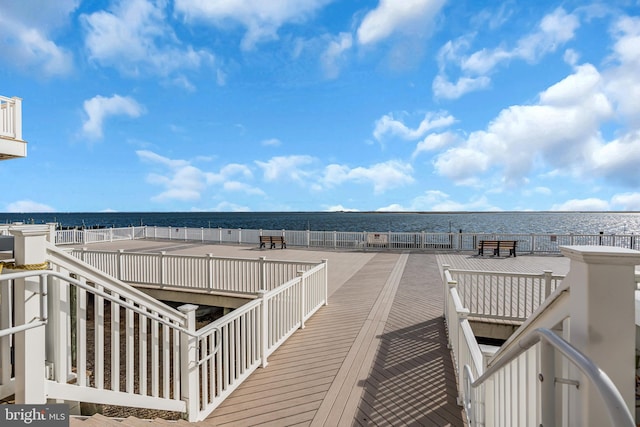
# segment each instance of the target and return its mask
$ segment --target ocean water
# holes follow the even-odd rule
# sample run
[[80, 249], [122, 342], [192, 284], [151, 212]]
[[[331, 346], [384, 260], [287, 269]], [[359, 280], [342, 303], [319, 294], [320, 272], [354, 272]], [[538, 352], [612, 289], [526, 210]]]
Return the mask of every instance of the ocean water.
[[514, 212], [410, 213], [340, 212], [250, 212], [230, 213], [208, 212], [112, 212], [104, 213], [0, 213], [0, 223], [22, 222], [39, 224], [53, 221], [65, 227], [120, 227], [134, 225], [217, 228], [232, 228], [278, 230], [350, 231], [437, 232], [514, 233], [593, 234], [601, 232], [608, 234], [640, 234], [640, 213], [600, 212]]

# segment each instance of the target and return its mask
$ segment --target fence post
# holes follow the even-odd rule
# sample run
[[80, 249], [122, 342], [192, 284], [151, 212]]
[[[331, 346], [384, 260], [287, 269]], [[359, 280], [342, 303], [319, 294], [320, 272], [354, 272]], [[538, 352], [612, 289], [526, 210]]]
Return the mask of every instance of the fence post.
[[260, 324], [260, 344], [261, 364], [262, 368], [266, 368], [268, 364], [267, 358], [268, 344], [269, 337], [268, 334], [268, 321], [269, 317], [268, 308], [268, 302], [266, 298], [266, 292], [263, 288], [257, 292], [258, 297], [261, 301], [260, 308], [260, 313], [261, 317]]
[[204, 227], [201, 227], [201, 241], [203, 244], [205, 240], [204, 237]]
[[333, 248], [335, 249], [337, 246], [337, 231], [333, 231]]
[[159, 256], [159, 284], [162, 289], [166, 283], [164, 283], [165, 279], [165, 257], [166, 251], [160, 251]]
[[[181, 332], [180, 337], [181, 391], [181, 400], [186, 402], [188, 421], [193, 422], [197, 421], [200, 406], [198, 364], [198, 338]], [[178, 307], [178, 310], [186, 315], [186, 323], [185, 328], [191, 332], [196, 332], [196, 313], [197, 305], [190, 304], [186, 304]]]
[[552, 291], [551, 289], [552, 281], [552, 271], [550, 270], [545, 270], [543, 271], [544, 275], [545, 285], [544, 292], [545, 300], [549, 296]]
[[555, 381], [556, 377], [555, 362], [555, 352], [553, 346], [545, 341], [540, 342], [540, 372], [538, 379], [540, 383], [541, 409], [541, 426], [552, 426], [556, 424], [556, 412], [555, 408], [556, 394], [556, 386]]
[[266, 256], [262, 256], [258, 258], [259, 266], [259, 278], [258, 289], [261, 290], [265, 290], [267, 289], [266, 284]]
[[124, 254], [124, 249], [120, 249], [119, 248], [117, 258], [118, 256], [117, 271], [117, 279], [122, 281], [123, 280], [124, 262], [123, 258]]
[[324, 265], [324, 296], [325, 306], [328, 306], [328, 259], [322, 259], [321, 261]]
[[[45, 358], [46, 348], [44, 327], [36, 327], [14, 335], [15, 368], [15, 403], [20, 404], [46, 404], [45, 387]], [[48, 226], [11, 226], [8, 231], [14, 236], [14, 256], [16, 265], [25, 265], [42, 264], [46, 259], [46, 237], [49, 230]], [[36, 319], [42, 320], [41, 291], [40, 278], [31, 278], [15, 279], [14, 284], [14, 302], [15, 325], [22, 325], [30, 323]]]
[[212, 253], [208, 253], [207, 256], [207, 278], [208, 288], [209, 292], [213, 292], [214, 288], [214, 256]]
[[299, 295], [300, 299], [299, 303], [300, 321], [300, 329], [305, 329], [305, 306], [306, 308], [305, 299], [306, 294], [305, 291], [306, 281], [304, 275], [304, 271], [297, 271], [297, 276], [300, 280], [300, 291]]
[[447, 306], [448, 296], [449, 284], [447, 280], [447, 273], [450, 268], [450, 264], [444, 264], [442, 265], [443, 271], [443, 285], [444, 283], [443, 292], [443, 299], [444, 303], [443, 308], [443, 315], [445, 319], [449, 319], [447, 317]]

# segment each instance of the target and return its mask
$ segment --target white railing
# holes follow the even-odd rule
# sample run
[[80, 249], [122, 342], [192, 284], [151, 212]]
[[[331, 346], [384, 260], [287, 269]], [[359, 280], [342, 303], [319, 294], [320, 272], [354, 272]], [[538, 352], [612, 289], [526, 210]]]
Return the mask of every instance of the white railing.
[[457, 289], [464, 307], [469, 309], [470, 316], [514, 321], [521, 322], [527, 319], [536, 309], [557, 287], [565, 276], [555, 275], [549, 270], [539, 274], [508, 272], [474, 271], [470, 270], [451, 269], [446, 264], [443, 268], [457, 284]]
[[[47, 260], [52, 270], [4, 274], [0, 278], [0, 398], [14, 393], [16, 380], [11, 374], [14, 370], [12, 355], [15, 335], [31, 328], [43, 326], [46, 330], [42, 353], [47, 363], [47, 378], [41, 378], [47, 398], [122, 406], [176, 411], [186, 413], [190, 421], [202, 420], [259, 366], [266, 366], [268, 356], [327, 301], [327, 262], [313, 264], [296, 262], [287, 267], [285, 262], [270, 263], [263, 260], [241, 260], [202, 258], [207, 271], [212, 261], [221, 270], [219, 276], [229, 275], [219, 283], [241, 282], [248, 277], [262, 277], [258, 281], [271, 289], [259, 291], [257, 299], [197, 331], [195, 320], [195, 305], [184, 305], [177, 311], [55, 247], [46, 245]], [[40, 296], [43, 300], [40, 318], [26, 325], [12, 324], [14, 280], [18, 278], [41, 276]], [[132, 270], [149, 270], [158, 265], [144, 262], [152, 258], [118, 252], [114, 262], [108, 258], [109, 254], [80, 251], [84, 257], [100, 261], [102, 266], [116, 265], [118, 273], [127, 278]], [[176, 257], [176, 273], [199, 269], [198, 257]], [[289, 276], [288, 280], [276, 284], [276, 280]], [[242, 285], [232, 285], [228, 288], [244, 289]]]
[[[557, 420], [567, 420], [567, 425], [574, 425], [568, 412], [559, 416], [556, 411], [567, 408], [556, 408], [556, 388], [559, 383], [568, 385], [569, 394], [580, 395], [576, 390], [581, 386], [578, 381], [557, 377], [558, 371], [567, 371], [567, 361], [582, 373], [600, 396], [608, 413], [612, 426], [621, 427], [636, 427], [634, 419], [620, 393], [611, 379], [585, 355], [551, 330], [544, 328], [538, 328], [520, 339], [518, 346], [514, 346], [479, 377], [474, 374], [468, 365], [464, 366], [464, 388], [466, 393], [464, 406], [469, 416], [469, 426], [498, 426], [535, 425], [530, 420], [539, 416], [541, 426], [556, 425]], [[564, 358], [559, 364], [555, 359], [560, 355]], [[531, 381], [537, 374], [539, 381]], [[483, 390], [474, 394], [475, 389]], [[555, 365], [565, 365], [564, 369]]]
[[322, 306], [326, 303], [326, 288], [327, 276], [326, 263], [318, 265], [272, 291], [260, 292], [260, 297], [212, 323], [203, 329], [216, 328], [221, 331], [221, 351], [214, 355], [209, 350], [211, 343], [201, 344], [199, 369], [201, 380], [200, 389], [202, 398], [199, 419], [204, 419], [257, 368], [267, 366], [267, 358], [299, 328], [304, 328], [306, 320]]
[[157, 253], [142, 253], [119, 251], [92, 251], [85, 248], [72, 250], [71, 254], [98, 269], [124, 282], [166, 288], [176, 288], [213, 291], [225, 291], [247, 293], [256, 293], [262, 290], [271, 290], [296, 277], [299, 271], [307, 271], [318, 264], [313, 262], [273, 260], [268, 260], [264, 257], [249, 259], [218, 257], [209, 254], [204, 256], [167, 254], [163, 252]]
[[[625, 321], [631, 319], [629, 307], [617, 302], [603, 308], [610, 332], [603, 336], [602, 325], [587, 327], [578, 322], [571, 324], [572, 313], [578, 313], [582, 323], [583, 304], [589, 302], [585, 297], [586, 289], [599, 289], [615, 295], [611, 301], [627, 300], [632, 289], [623, 282], [629, 278], [622, 275], [614, 280], [615, 270], [599, 267], [609, 274], [604, 276], [599, 272], [585, 285], [583, 277], [589, 278], [588, 270], [580, 268], [575, 275], [569, 274], [564, 280], [547, 272], [525, 286], [536, 286], [540, 295], [546, 295], [545, 289], [552, 289], [552, 293], [530, 308], [534, 310], [494, 356], [485, 361], [469, 323], [470, 316], [500, 318], [503, 313], [486, 311], [486, 307], [497, 304], [498, 299], [488, 296], [486, 292], [509, 295], [504, 304], [512, 297], [515, 306], [527, 306], [519, 298], [526, 292], [510, 290], [499, 292], [496, 287], [486, 286], [492, 281], [510, 287], [512, 282], [503, 274], [451, 270], [444, 265], [445, 306], [444, 310], [450, 347], [458, 381], [459, 402], [464, 408], [470, 426], [557, 425], [586, 425], [585, 417], [593, 416], [593, 408], [588, 416], [583, 409], [593, 405], [593, 396], [600, 396], [599, 401], [615, 426], [634, 426], [629, 404], [621, 395], [613, 381], [580, 350], [562, 338], [575, 337], [584, 340], [586, 329], [594, 336], [595, 344], [581, 343], [596, 354], [603, 354], [608, 367], [616, 372], [617, 384], [621, 384], [621, 377], [634, 376], [631, 362], [628, 371], [616, 362], [609, 362], [613, 356], [605, 342], [617, 342], [615, 352], [616, 360], [632, 360], [624, 355], [627, 349], [631, 353], [633, 345], [626, 340], [636, 328]], [[620, 252], [612, 251], [610, 258], [590, 259], [590, 253], [605, 254], [588, 249], [583, 252], [586, 260], [598, 266], [616, 258]], [[605, 299], [590, 302], [593, 311], [610, 302]], [[615, 320], [618, 314], [612, 312], [614, 306], [625, 315], [623, 323]], [[616, 339], [608, 341], [618, 334], [624, 334], [625, 351]], [[467, 282], [466, 298], [471, 304], [467, 306], [460, 290]], [[508, 312], [507, 318], [516, 318], [521, 312]], [[575, 284], [578, 295], [572, 298], [571, 284]], [[510, 273], [518, 285], [520, 274]], [[626, 398], [630, 400], [631, 390], [625, 388]], [[605, 276], [610, 278], [611, 283], [602, 283]], [[638, 274], [633, 278], [637, 285]]]
[[16, 97], [10, 98], [0, 96], [0, 137], [9, 138], [17, 140], [22, 140], [22, 136], [21, 99]]
[[480, 240], [516, 240], [518, 253], [559, 253], [561, 245], [587, 245], [610, 246], [640, 250], [640, 236], [632, 234], [617, 235], [595, 234], [578, 235], [574, 234], [474, 233], [438, 233], [418, 232], [414, 233], [396, 232], [355, 232], [295, 230], [267, 230], [141, 226], [109, 229], [59, 230], [56, 234], [56, 244], [80, 244], [128, 239], [162, 239], [227, 244], [259, 244], [259, 235], [280, 235], [285, 237], [288, 247], [310, 247], [340, 249], [406, 249], [429, 250], [476, 251]]

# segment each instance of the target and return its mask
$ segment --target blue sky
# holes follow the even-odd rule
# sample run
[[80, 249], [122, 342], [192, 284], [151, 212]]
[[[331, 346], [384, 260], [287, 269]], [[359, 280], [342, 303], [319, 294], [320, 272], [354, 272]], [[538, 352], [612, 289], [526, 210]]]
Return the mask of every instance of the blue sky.
[[0, 0], [1, 96], [23, 98], [23, 138], [29, 142], [27, 158], [0, 162], [0, 178], [4, 184], [0, 200], [0, 211], [329, 211], [640, 210], [640, 0], [602, 2], [567, 1], [323, 0], [100, 0]]

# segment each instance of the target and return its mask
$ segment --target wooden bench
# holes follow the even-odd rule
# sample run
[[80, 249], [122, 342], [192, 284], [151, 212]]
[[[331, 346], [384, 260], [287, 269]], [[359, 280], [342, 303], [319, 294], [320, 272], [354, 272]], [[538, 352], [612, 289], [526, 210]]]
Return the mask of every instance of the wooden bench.
[[500, 249], [509, 249], [509, 256], [514, 255], [512, 256], [516, 257], [516, 251], [517, 241], [509, 240], [484, 240], [479, 242], [478, 247], [478, 255], [484, 255], [484, 250], [493, 250], [493, 256], [500, 256]]
[[267, 243], [270, 245], [270, 249], [271, 249], [275, 248], [277, 243], [281, 244], [281, 249], [287, 248], [286, 247], [286, 242], [283, 236], [271, 236], [261, 235], [260, 238], [260, 244], [259, 248], [264, 248]]

